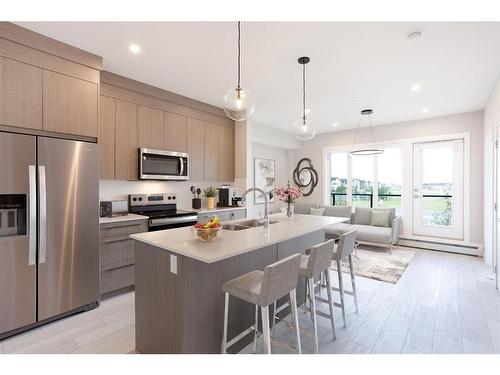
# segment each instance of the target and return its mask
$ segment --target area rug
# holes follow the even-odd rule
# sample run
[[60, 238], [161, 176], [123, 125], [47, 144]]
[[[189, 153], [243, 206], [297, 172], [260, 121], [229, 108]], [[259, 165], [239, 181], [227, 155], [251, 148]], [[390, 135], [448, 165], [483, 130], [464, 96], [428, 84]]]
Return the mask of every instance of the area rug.
[[[413, 250], [401, 247], [393, 249], [392, 256], [387, 249], [373, 247], [359, 246], [357, 253], [358, 258], [353, 256], [354, 268], [355, 275], [365, 277], [390, 283], [396, 284], [410, 263], [416, 252]], [[343, 273], [349, 273], [349, 264], [347, 258], [343, 263]], [[336, 262], [332, 262], [332, 269], [337, 270]]]

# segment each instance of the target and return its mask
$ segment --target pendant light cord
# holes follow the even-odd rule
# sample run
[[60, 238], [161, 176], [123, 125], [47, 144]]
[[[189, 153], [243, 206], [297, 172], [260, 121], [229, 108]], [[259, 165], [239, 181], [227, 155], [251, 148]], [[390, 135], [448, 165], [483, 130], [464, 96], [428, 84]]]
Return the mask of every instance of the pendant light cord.
[[[371, 143], [375, 148], [376, 146], [376, 142], [375, 135], [372, 122], [371, 114], [369, 114], [368, 117], [368, 124], [370, 128], [370, 133]], [[353, 142], [351, 149], [351, 152], [354, 151], [357, 142], [358, 136], [359, 131], [362, 125], [363, 114], [362, 114], [359, 121], [358, 126], [356, 130]]]
[[240, 89], [241, 69], [241, 42], [240, 44], [241, 38], [241, 32], [240, 21], [238, 21], [237, 24], [237, 35], [238, 33], [237, 42], [237, 88]]
[[356, 130], [353, 142], [351, 149], [351, 152], [354, 151], [354, 148], [357, 142], [358, 134], [361, 127], [362, 121], [363, 116], [361, 116], [359, 122], [358, 121], [358, 126]]
[[306, 108], [306, 83], [305, 70], [306, 72], [305, 64], [303, 64], [303, 76], [302, 74], [303, 82], [303, 124], [305, 125], [306, 116], [305, 112]]

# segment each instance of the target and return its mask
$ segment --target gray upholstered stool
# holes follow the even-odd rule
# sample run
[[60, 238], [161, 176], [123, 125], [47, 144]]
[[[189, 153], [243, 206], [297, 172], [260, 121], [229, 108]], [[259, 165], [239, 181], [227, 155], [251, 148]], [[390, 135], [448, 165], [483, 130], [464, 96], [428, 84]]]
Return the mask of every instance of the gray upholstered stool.
[[[264, 349], [267, 354], [271, 354], [271, 342], [269, 322], [269, 306], [282, 297], [289, 293], [292, 310], [292, 316], [293, 322], [296, 332], [297, 348], [299, 353], [301, 353], [301, 349], [296, 299], [296, 288], [298, 281], [299, 273], [299, 269], [301, 258], [300, 254], [296, 254], [269, 265], [262, 271], [254, 271], [229, 281], [223, 284], [223, 290], [225, 294], [224, 327], [221, 352], [226, 353], [227, 349], [253, 330], [254, 332], [254, 352], [256, 347], [258, 320], [258, 307], [261, 308], [262, 327], [264, 339]], [[251, 327], [228, 342], [227, 343], [229, 294], [255, 305], [255, 325]]]
[[[335, 303], [335, 306], [341, 307], [344, 327], [347, 327], [346, 321], [345, 304], [345, 294], [353, 295], [356, 309], [358, 313], [358, 304], [356, 290], [355, 278], [353, 264], [353, 253], [355, 249], [356, 239], [356, 230], [352, 230], [345, 233], [341, 233], [337, 247], [333, 255], [333, 261], [336, 261], [339, 285], [339, 288], [330, 288], [339, 292], [341, 304]], [[344, 289], [342, 273], [342, 260], [348, 257], [352, 287], [352, 291], [345, 291]]]
[[[301, 256], [300, 272], [300, 276], [305, 278], [307, 282], [307, 292], [310, 303], [310, 313], [313, 325], [314, 352], [319, 353], [317, 326], [317, 315], [329, 318], [331, 322], [332, 333], [334, 341], [336, 338], [333, 300], [331, 291], [331, 287], [329, 271], [334, 249], [334, 240], [330, 240], [314, 246], [306, 251], [310, 254]], [[316, 310], [315, 281], [313, 281], [323, 274], [326, 281], [328, 299], [327, 301], [329, 308], [330, 316]]]

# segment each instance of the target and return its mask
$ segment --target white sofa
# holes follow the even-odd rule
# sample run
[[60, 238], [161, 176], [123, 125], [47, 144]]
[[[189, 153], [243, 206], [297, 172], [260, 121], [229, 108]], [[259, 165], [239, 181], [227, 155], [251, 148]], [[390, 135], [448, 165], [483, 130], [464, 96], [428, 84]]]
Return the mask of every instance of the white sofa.
[[310, 208], [326, 208], [322, 216], [332, 216], [349, 218], [349, 222], [334, 224], [325, 228], [326, 235], [335, 235], [355, 229], [357, 233], [357, 241], [375, 245], [381, 245], [389, 247], [391, 252], [394, 245], [398, 244], [401, 226], [401, 217], [395, 215], [395, 209], [381, 209], [377, 208], [376, 210], [389, 210], [389, 227], [371, 225], [371, 216], [373, 208], [356, 207], [353, 214], [351, 206], [336, 206], [296, 203], [293, 211], [298, 214], [310, 214]]

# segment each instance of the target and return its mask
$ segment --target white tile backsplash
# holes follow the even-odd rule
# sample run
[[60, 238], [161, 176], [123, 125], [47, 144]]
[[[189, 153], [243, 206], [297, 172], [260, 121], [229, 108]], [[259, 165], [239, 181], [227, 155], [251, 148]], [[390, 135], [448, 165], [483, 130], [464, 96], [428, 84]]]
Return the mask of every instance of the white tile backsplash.
[[[109, 180], [99, 180], [99, 192], [100, 200], [115, 200], [128, 199], [128, 194], [144, 194], [167, 193], [176, 193], [178, 201], [178, 208], [183, 208], [187, 209], [191, 208], [191, 203], [192, 195], [190, 191], [190, 186], [198, 187], [202, 190], [209, 186], [220, 187], [223, 183], [221, 182], [204, 182], [186, 181], [176, 182], [170, 181], [166, 182], [158, 181], [131, 181]], [[202, 192], [200, 196], [202, 199], [202, 206], [206, 205], [205, 199]], [[234, 186], [234, 183], [224, 183], [225, 185], [230, 184]]]

